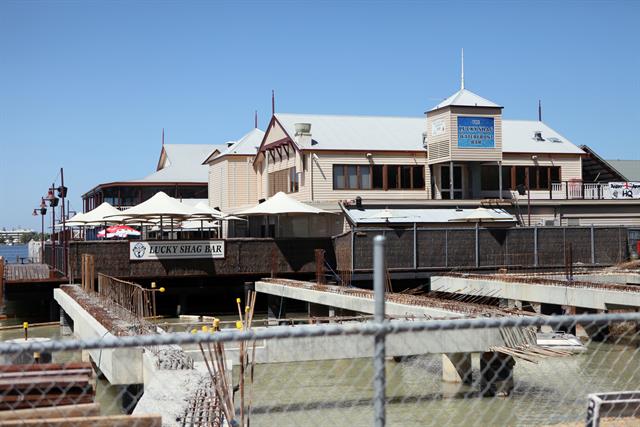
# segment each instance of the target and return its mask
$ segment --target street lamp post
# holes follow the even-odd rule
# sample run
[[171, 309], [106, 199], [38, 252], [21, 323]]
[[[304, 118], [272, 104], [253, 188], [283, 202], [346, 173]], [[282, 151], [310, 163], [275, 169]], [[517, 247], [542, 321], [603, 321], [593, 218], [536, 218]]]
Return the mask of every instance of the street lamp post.
[[35, 216], [41, 216], [41, 225], [40, 246], [40, 263], [44, 263], [44, 221], [47, 211], [47, 210], [44, 198], [41, 198], [41, 200], [39, 208], [34, 209], [33, 214]]

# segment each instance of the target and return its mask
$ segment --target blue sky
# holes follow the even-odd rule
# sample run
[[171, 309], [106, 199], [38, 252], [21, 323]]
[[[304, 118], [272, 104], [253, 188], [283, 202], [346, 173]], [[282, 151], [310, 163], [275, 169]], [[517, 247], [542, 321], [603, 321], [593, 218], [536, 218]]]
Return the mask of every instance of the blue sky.
[[504, 106], [505, 119], [536, 119], [537, 99], [542, 99], [544, 121], [575, 143], [589, 145], [606, 158], [639, 159], [640, 87], [640, 2], [171, 2], [95, 1], [33, 2], [4, 0], [0, 6], [0, 227], [26, 226], [39, 228], [39, 219], [30, 214], [63, 165], [73, 208], [81, 210], [80, 195], [100, 182], [138, 178], [152, 172], [158, 159], [162, 127], [166, 129], [166, 143], [219, 143], [239, 137], [253, 126], [253, 111], [258, 109], [261, 128], [269, 117], [271, 89], [276, 89], [276, 111], [288, 112], [417, 116], [459, 88], [460, 48], [465, 48], [466, 87]]

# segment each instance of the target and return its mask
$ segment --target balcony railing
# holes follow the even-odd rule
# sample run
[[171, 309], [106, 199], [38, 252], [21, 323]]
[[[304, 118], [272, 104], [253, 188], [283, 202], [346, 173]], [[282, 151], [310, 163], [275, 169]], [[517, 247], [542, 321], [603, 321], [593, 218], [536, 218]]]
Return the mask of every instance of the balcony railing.
[[552, 187], [549, 191], [549, 198], [565, 200], [572, 199], [591, 199], [595, 200], [604, 199], [627, 199], [638, 198], [638, 194], [634, 197], [632, 192], [625, 194], [619, 190], [612, 190], [609, 183], [587, 183], [580, 181], [565, 181], [552, 183]]

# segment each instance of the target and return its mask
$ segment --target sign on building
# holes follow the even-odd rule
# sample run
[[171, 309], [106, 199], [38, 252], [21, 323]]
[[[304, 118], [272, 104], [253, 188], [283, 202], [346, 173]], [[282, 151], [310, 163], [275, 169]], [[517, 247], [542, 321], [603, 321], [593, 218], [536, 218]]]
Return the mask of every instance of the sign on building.
[[431, 133], [432, 136], [437, 136], [445, 134], [446, 130], [445, 121], [444, 119], [437, 119], [432, 122], [432, 126]]
[[609, 182], [609, 198], [614, 199], [640, 199], [640, 182]]
[[213, 240], [209, 241], [134, 241], [130, 242], [130, 260], [151, 260], [174, 259], [195, 259], [204, 258], [223, 259], [225, 256], [225, 244], [224, 240]]
[[495, 148], [494, 129], [494, 118], [490, 117], [478, 117], [458, 116], [457, 120], [458, 134], [458, 148]]

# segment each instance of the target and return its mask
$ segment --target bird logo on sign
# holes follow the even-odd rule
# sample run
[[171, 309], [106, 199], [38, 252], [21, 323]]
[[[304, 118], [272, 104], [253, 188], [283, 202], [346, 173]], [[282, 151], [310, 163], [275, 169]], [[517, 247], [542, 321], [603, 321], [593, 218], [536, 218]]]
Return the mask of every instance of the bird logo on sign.
[[146, 246], [141, 243], [137, 243], [133, 248], [132, 250], [135, 257], [138, 258], [142, 258], [144, 255], [146, 251]]

